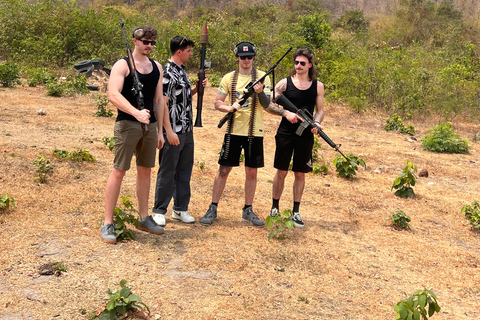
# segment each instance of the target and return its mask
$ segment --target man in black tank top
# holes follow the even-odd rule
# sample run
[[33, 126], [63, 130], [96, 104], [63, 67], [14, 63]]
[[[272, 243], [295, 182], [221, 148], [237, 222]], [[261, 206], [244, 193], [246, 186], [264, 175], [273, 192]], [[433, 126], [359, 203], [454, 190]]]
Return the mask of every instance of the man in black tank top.
[[[277, 170], [274, 178], [272, 195], [273, 201], [270, 215], [275, 216], [279, 211], [279, 201], [283, 192], [285, 179], [293, 155], [293, 165], [292, 170], [294, 174], [293, 197], [293, 221], [296, 227], [305, 227], [299, 212], [300, 203], [305, 184], [305, 173], [312, 172], [312, 152], [314, 141], [313, 134], [317, 134], [316, 129], [305, 130], [300, 137], [296, 133], [300, 119], [297, 115], [289, 111], [285, 111], [276, 135], [276, 148], [274, 162], [274, 166]], [[314, 115], [314, 119], [321, 128], [320, 124], [324, 117], [323, 105], [324, 101], [324, 85], [315, 79], [315, 70], [312, 62], [314, 55], [309, 49], [302, 48], [295, 51], [293, 58], [295, 64], [290, 77], [281, 80], [275, 88], [275, 96], [282, 94], [296, 106], [300, 109], [304, 108]]]
[[[162, 234], [164, 231], [162, 227], [158, 226], [148, 212], [148, 200], [149, 196], [151, 168], [155, 166], [156, 148], [162, 149], [164, 141], [163, 135], [156, 133], [162, 131], [163, 113], [162, 66], [157, 62], [148, 57], [155, 43], [157, 31], [149, 26], [141, 26], [133, 30], [133, 42], [135, 46], [132, 54], [136, 70], [140, 81], [143, 85], [143, 91], [145, 109], [141, 110], [137, 109], [137, 103], [136, 98], [132, 92], [133, 79], [128, 61], [125, 57], [116, 62], [112, 68], [108, 84], [108, 98], [118, 110], [114, 131], [115, 151], [114, 165], [107, 181], [105, 200], [105, 219], [100, 230], [102, 241], [109, 243], [116, 243], [115, 227], [113, 223], [113, 214], [119, 196], [123, 178], [130, 165], [134, 152], [136, 157], [137, 179], [137, 197], [141, 219], [138, 228], [153, 234]], [[142, 124], [148, 125], [148, 131], [142, 129]]]

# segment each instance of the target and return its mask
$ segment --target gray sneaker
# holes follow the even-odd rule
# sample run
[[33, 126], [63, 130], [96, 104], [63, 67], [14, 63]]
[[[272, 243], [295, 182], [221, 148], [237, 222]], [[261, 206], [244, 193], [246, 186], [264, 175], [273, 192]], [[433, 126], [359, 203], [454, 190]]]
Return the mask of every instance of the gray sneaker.
[[200, 223], [203, 225], [208, 226], [212, 224], [215, 219], [216, 221], [217, 215], [217, 206], [211, 204], [205, 215], [200, 219]]
[[154, 234], [162, 234], [164, 233], [164, 229], [160, 226], [153, 220], [152, 216], [148, 215], [145, 219], [141, 220], [141, 217], [139, 217], [139, 224], [138, 229]]
[[242, 215], [242, 221], [248, 222], [257, 227], [264, 227], [265, 225], [264, 221], [263, 221], [257, 217], [253, 211], [252, 207], [248, 207], [247, 209], [243, 210]]
[[103, 222], [100, 230], [102, 241], [106, 242], [107, 243], [114, 243], [118, 242], [116, 240], [115, 227], [113, 223], [112, 223], [105, 225], [104, 226]]

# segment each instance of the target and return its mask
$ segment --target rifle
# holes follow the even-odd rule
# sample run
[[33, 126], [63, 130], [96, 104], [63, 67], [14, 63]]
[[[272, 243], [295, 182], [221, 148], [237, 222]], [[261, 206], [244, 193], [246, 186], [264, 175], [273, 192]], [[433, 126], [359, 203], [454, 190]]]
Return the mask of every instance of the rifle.
[[200, 51], [201, 56], [200, 67], [198, 74], [197, 97], [197, 111], [196, 118], [194, 126], [197, 127], [202, 127], [201, 115], [202, 111], [204, 91], [203, 82], [205, 78], [205, 68], [206, 50], [206, 46], [208, 43], [208, 33], [207, 24], [205, 23], [203, 27], [200, 39], [201, 48]]
[[[251, 82], [247, 85], [243, 94], [238, 103], [242, 106], [255, 91], [254, 90], [254, 86], [264, 81], [267, 76], [272, 73], [277, 66], [281, 61], [292, 49], [292, 47], [290, 47], [284, 54], [264, 75], [253, 83]], [[233, 111], [228, 113], [219, 121], [218, 126], [216, 127], [221, 128], [225, 123], [226, 122], [232, 118], [236, 110]]]
[[[131, 74], [133, 78], [133, 84], [132, 91], [137, 101], [137, 107], [140, 111], [145, 109], [144, 96], [142, 91], [143, 85], [140, 81], [135, 66], [132, 53], [127, 40], [126, 34], [124, 28], [124, 24], [121, 18], [119, 18], [120, 24], [123, 34], [126, 46], [127, 52], [129, 69]], [[145, 131], [149, 131], [148, 125], [144, 123], [141, 123], [142, 129]]]
[[296, 134], [300, 136], [303, 132], [305, 128], [309, 127], [317, 129], [318, 135], [334, 149], [342, 155], [346, 159], [349, 164], [350, 161], [339, 149], [341, 145], [336, 144], [318, 127], [313, 119], [313, 117], [309, 111], [305, 109], [299, 109], [289, 100], [282, 94], [275, 98], [273, 102], [278, 104], [282, 106], [287, 110], [292, 112], [298, 115], [303, 121], [297, 129]]

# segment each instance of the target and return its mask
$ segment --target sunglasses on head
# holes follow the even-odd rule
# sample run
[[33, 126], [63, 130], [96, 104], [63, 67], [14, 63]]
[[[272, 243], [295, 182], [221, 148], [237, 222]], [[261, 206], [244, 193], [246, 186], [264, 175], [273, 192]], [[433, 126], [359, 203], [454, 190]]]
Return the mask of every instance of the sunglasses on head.
[[151, 44], [153, 47], [156, 43], [156, 42], [154, 39], [153, 41], [143, 40], [137, 39], [140, 41], [145, 45], [147, 45]]
[[306, 66], [306, 62], [304, 61], [299, 61], [295, 60], [294, 63], [296, 65], [300, 64], [302, 66]]
[[186, 41], [188, 42], [188, 38], [184, 36], [179, 45], [181, 47], [185, 40]]
[[242, 60], [249, 59], [247, 60], [251, 60], [255, 57], [253, 56], [240, 56], [240, 59]]

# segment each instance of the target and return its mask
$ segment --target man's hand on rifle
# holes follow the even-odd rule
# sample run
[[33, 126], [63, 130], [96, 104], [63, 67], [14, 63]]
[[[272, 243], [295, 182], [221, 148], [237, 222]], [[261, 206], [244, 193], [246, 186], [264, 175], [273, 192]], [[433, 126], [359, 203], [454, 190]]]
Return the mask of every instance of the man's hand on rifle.
[[257, 94], [262, 92], [264, 87], [264, 84], [262, 83], [257, 83], [253, 88], [254, 90]]
[[[319, 133], [317, 129], [316, 128], [312, 128], [311, 131], [314, 134], [320, 137], [321, 138], [319, 135]], [[322, 130], [324, 129], [323, 126], [321, 126], [320, 122], [316, 121], [315, 122], [315, 123], [318, 127], [319, 128]]]
[[150, 122], [149, 117], [150, 119], [150, 112], [148, 109], [144, 109], [142, 110], [137, 110], [137, 111], [134, 115], [135, 118], [140, 122], [145, 124], [149, 124]]
[[288, 111], [285, 111], [284, 116], [289, 122], [293, 123], [297, 123], [299, 121], [303, 122], [303, 119], [296, 114], [292, 112]]

